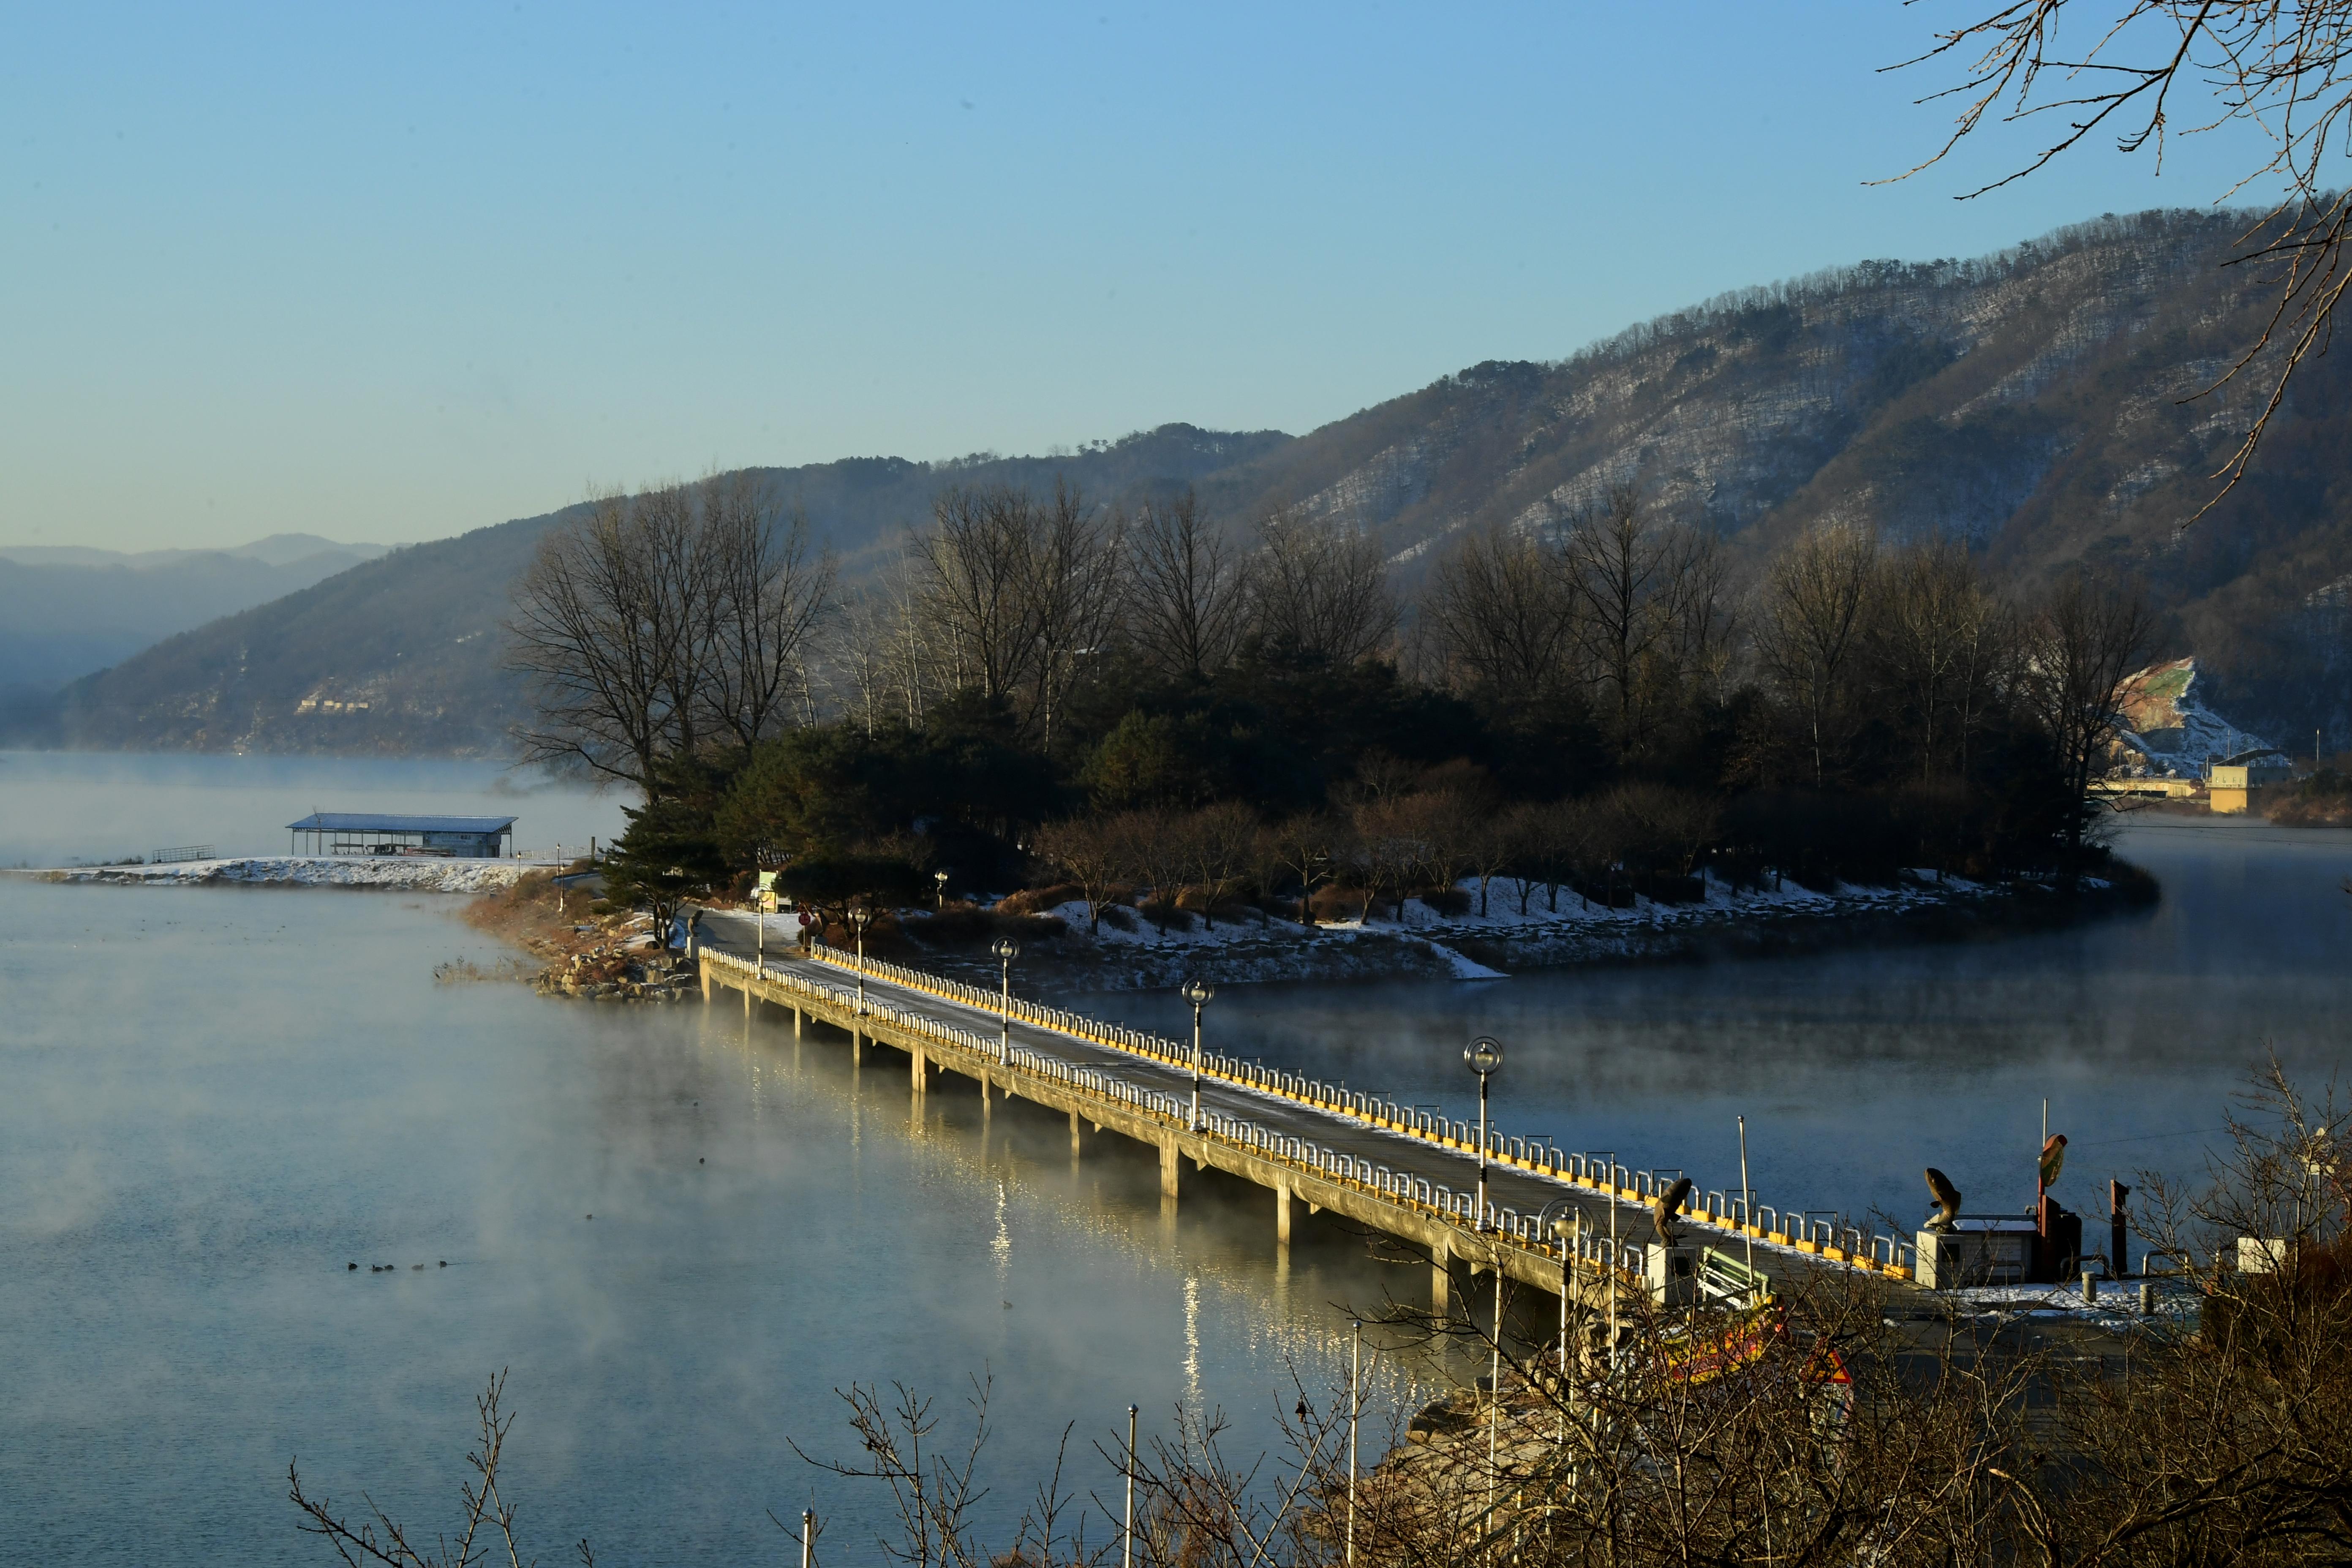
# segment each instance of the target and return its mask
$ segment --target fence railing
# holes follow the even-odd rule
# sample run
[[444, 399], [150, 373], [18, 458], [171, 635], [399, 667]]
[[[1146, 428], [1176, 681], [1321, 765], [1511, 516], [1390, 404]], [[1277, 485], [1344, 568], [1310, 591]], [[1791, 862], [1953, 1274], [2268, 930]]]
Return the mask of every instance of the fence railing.
[[[1750, 1197], [1719, 1190], [1705, 1194], [1683, 1214], [1685, 1221], [1867, 1271], [1906, 1279], [1916, 1277], [1916, 1247], [1899, 1237], [1814, 1218], [1794, 1210], [1783, 1215]], [[1201, 1059], [1202, 1077], [1367, 1125], [1378, 1131], [1454, 1152], [1477, 1153], [1476, 1126], [1359, 1091], [1203, 1049]], [[868, 958], [862, 963], [866, 975], [1187, 1071], [1192, 1060], [1191, 1045], [879, 959]], [[1609, 1155], [1560, 1150], [1540, 1137], [1508, 1136], [1490, 1127], [1486, 1142], [1489, 1162], [1612, 1201], [1652, 1205], [1681, 1171], [1631, 1169]], [[856, 973], [861, 963], [855, 954], [818, 945], [810, 955], [840, 972]]]
[[[1324, 1147], [1316, 1141], [1224, 1113], [1204, 1111], [1200, 1135], [1245, 1150], [1256, 1156], [1471, 1230], [1475, 1195], [1378, 1164], [1361, 1156]], [[1177, 1127], [1188, 1126], [1188, 1100], [1129, 1082], [1099, 1068], [1068, 1061], [977, 1034], [879, 1002], [868, 995], [864, 1016], [1045, 1078]], [[1490, 1205], [1486, 1238], [1554, 1261], [1574, 1260], [1597, 1272], [1610, 1267], [1607, 1247], [1572, 1248], [1568, 1239], [1538, 1237], [1533, 1218], [1509, 1207]], [[856, 992], [706, 949], [702, 959], [845, 1009], [857, 1006]], [[1643, 1264], [1638, 1247], [1620, 1248], [1615, 1268], [1624, 1283], [1639, 1281]]]
[[151, 863], [160, 865], [215, 858], [215, 846], [209, 844], [172, 847], [155, 850], [150, 858]]

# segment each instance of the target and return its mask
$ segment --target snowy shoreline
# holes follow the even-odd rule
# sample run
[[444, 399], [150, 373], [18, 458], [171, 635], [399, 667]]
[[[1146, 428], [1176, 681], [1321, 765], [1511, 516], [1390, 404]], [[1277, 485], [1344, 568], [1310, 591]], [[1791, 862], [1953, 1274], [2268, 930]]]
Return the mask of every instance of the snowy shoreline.
[[[1160, 931], [1132, 909], [1109, 911], [1097, 932], [1082, 900], [1038, 911], [1065, 922], [1068, 933], [1046, 944], [1053, 984], [1083, 989], [1153, 989], [1174, 985], [1193, 973], [1213, 974], [1221, 984], [1391, 979], [1496, 980], [1523, 970], [1578, 964], [1671, 961], [1717, 952], [1758, 952], [1857, 942], [1890, 933], [1915, 935], [1958, 921], [1970, 925], [2044, 917], [2061, 908], [2047, 888], [1982, 883], [1921, 871], [1896, 886], [1737, 890], [1709, 876], [1704, 902], [1661, 904], [1642, 897], [1622, 910], [1589, 905], [1564, 889], [1555, 914], [1544, 891], [1532, 891], [1523, 916], [1517, 884], [1499, 879], [1488, 889], [1488, 915], [1449, 917], [1411, 899], [1398, 920], [1352, 921], [1308, 928], [1269, 918]], [[922, 921], [912, 918], [906, 926], [927, 965], [995, 978], [994, 963], [922, 945]], [[2106, 881], [2086, 878], [2083, 899], [2068, 910], [2075, 918], [2123, 908], [2127, 900]], [[1476, 900], [1475, 881], [1462, 889]]]
[[525, 871], [540, 868], [538, 862], [425, 857], [288, 857], [228, 858], [150, 865], [96, 866], [12, 870], [9, 875], [47, 882], [155, 887], [189, 887], [231, 885], [355, 888], [398, 891], [475, 894], [510, 888]]

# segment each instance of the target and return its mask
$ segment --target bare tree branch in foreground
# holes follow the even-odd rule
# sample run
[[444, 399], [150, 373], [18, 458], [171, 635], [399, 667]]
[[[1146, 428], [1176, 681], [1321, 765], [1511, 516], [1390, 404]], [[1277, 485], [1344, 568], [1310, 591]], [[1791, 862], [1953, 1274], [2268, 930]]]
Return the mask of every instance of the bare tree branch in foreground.
[[[1933, 155], [1897, 179], [1939, 163], [1988, 121], [2016, 124], [2054, 115], [2062, 127], [2025, 165], [1964, 195], [1974, 196], [2029, 176], [2098, 132], [2113, 130], [2118, 151], [2162, 155], [2179, 97], [2210, 94], [2185, 132], [2208, 132], [2239, 121], [2254, 125], [2273, 148], [2269, 159], [2243, 172], [2230, 194], [2263, 184], [2283, 191], [2240, 237], [2243, 251], [2228, 264], [2269, 266], [2276, 300], [2258, 336], [2200, 396], [2225, 385], [2267, 353], [2275, 365], [2264, 407], [2215, 476], [2227, 481], [2189, 522], [2202, 517], [2242, 478], [2296, 371], [2331, 342], [2333, 316], [2352, 276], [2345, 243], [2352, 225], [2352, 190], [2328, 186], [2323, 168], [2345, 150], [2352, 108], [2352, 0], [2011, 0], [1971, 22], [1937, 31], [1934, 48], [1902, 66], [1949, 61], [1959, 64], [1963, 79], [1921, 101], [1956, 98], [1960, 105], [1951, 133]], [[2088, 47], [2063, 48], [2057, 38], [2062, 19], [2075, 19]]]
[[[368, 1516], [353, 1525], [325, 1495], [306, 1493], [295, 1460], [289, 1465], [289, 1499], [305, 1516], [300, 1530], [328, 1541], [342, 1562], [353, 1568], [372, 1563], [393, 1568], [469, 1568], [499, 1552], [512, 1566], [521, 1563], [513, 1530], [515, 1509], [499, 1494], [499, 1475], [504, 1443], [515, 1419], [500, 1408], [506, 1374], [503, 1371], [491, 1377], [476, 1402], [478, 1429], [475, 1447], [466, 1460], [479, 1480], [461, 1483], [461, 1515], [455, 1537], [436, 1533], [429, 1542], [416, 1537], [362, 1492]], [[583, 1563], [593, 1564], [593, 1557], [584, 1540], [577, 1547]]]

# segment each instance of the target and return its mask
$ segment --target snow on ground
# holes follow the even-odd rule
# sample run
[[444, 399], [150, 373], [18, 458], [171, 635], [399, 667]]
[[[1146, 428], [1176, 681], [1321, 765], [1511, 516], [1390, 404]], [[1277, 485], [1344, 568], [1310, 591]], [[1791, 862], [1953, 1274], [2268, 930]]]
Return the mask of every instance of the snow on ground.
[[[1360, 921], [1331, 922], [1309, 929], [1289, 921], [1256, 916], [1223, 920], [1213, 930], [1197, 922], [1161, 931], [1135, 909], [1122, 906], [1117, 915], [1107, 910], [1099, 931], [1090, 937], [1108, 954], [1154, 954], [1214, 953], [1244, 942], [1268, 945], [1344, 942], [1366, 936], [1390, 938], [1407, 933], [1454, 978], [1464, 980], [1502, 979], [1507, 976], [1407, 927], [1381, 922], [1369, 927]], [[1042, 912], [1061, 920], [1071, 932], [1084, 939], [1089, 936], [1090, 915], [1083, 900], [1069, 901]], [[1122, 916], [1133, 929], [1121, 929]]]
[[357, 857], [341, 856], [225, 858], [149, 865], [64, 868], [15, 873], [47, 881], [143, 886], [192, 886], [236, 884], [368, 888], [390, 890], [477, 893], [508, 888], [534, 865], [528, 861], [408, 857]]
[[[1922, 909], [1999, 896], [2000, 889], [1920, 869], [1909, 885], [1892, 887], [1838, 886], [1832, 892], [1817, 892], [1787, 881], [1780, 888], [1737, 890], [1711, 875], [1704, 875], [1705, 902], [1664, 905], [1639, 896], [1627, 908], [1612, 909], [1588, 902], [1563, 887], [1555, 899], [1545, 887], [1497, 877], [1486, 889], [1486, 914], [1478, 914], [1479, 889], [1475, 878], [1458, 885], [1471, 901], [1468, 913], [1444, 915], [1417, 898], [1408, 900], [1394, 916], [1328, 921], [1312, 928], [1257, 914], [1222, 921], [1212, 930], [1193, 915], [1162, 931], [1132, 907], [1107, 910], [1098, 931], [1091, 931], [1087, 906], [1078, 900], [1045, 911], [1062, 920], [1071, 931], [1108, 950], [1208, 951], [1242, 942], [1323, 942], [1368, 934], [1415, 937], [1443, 953], [1447, 941], [1645, 932], [1730, 921], [1748, 916], [1827, 915]], [[1455, 953], [1458, 962], [1482, 976], [1496, 973]]]
[[[1070, 933], [1061, 957], [1091, 973], [1089, 984], [1113, 988], [1171, 985], [1207, 963], [1222, 979], [1231, 982], [1390, 978], [1495, 980], [1523, 967], [1670, 955], [1688, 950], [1707, 934], [1899, 915], [2000, 900], [2011, 890], [1920, 870], [1891, 887], [1842, 886], [1816, 892], [1793, 884], [1739, 890], [1711, 876], [1703, 876], [1704, 900], [1664, 905], [1642, 897], [1617, 910], [1587, 902], [1573, 892], [1498, 877], [1488, 885], [1483, 918], [1475, 878], [1459, 885], [1468, 909], [1459, 917], [1442, 913], [1417, 898], [1368, 921], [1357, 916], [1308, 927], [1251, 909], [1237, 910], [1210, 928], [1193, 912], [1160, 930], [1133, 906], [1108, 906], [1097, 931], [1082, 900], [1070, 900], [1044, 912], [1060, 920]], [[919, 921], [908, 928], [920, 940]]]
[[[2084, 1302], [2079, 1281], [2058, 1284], [2025, 1284], [1961, 1288], [1937, 1293], [1957, 1308], [2003, 1316], [2053, 1313], [2120, 1330], [2154, 1322], [2179, 1326], [2196, 1322], [2201, 1297], [2192, 1281], [2178, 1276], [2098, 1281], [2096, 1303]], [[2140, 1313], [2140, 1288], [2143, 1282], [2154, 1285], [2154, 1318]]]

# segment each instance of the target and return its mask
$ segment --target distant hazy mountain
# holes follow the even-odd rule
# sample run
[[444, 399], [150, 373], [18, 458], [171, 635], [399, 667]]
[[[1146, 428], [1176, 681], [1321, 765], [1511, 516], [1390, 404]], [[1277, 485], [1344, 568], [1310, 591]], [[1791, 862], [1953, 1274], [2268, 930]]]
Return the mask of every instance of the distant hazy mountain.
[[[1236, 523], [1282, 505], [1348, 520], [1381, 537], [1410, 586], [1457, 531], [1486, 524], [1553, 531], [1616, 479], [1635, 479], [1662, 509], [1722, 532], [1743, 571], [1808, 523], [1832, 517], [1867, 522], [1895, 540], [1938, 531], [1968, 539], [1996, 575], [2023, 587], [2077, 560], [2144, 574], [2168, 617], [2159, 657], [2196, 656], [2205, 697], [2256, 732], [2352, 741], [2352, 372], [2343, 353], [2314, 362], [2298, 381], [2247, 484], [2189, 533], [2179, 532], [2268, 387], [2258, 376], [2195, 399], [2257, 335], [2271, 297], [2260, 273], [2224, 267], [2240, 223], [2227, 215], [2153, 213], [2084, 225], [1974, 262], [1874, 263], [1731, 296], [1633, 329], [1559, 363], [1486, 363], [1301, 437], [1215, 434], [1180, 425], [1061, 456], [925, 464], [879, 458], [760, 472], [780, 498], [798, 500], [854, 570], [951, 480], [1049, 485], [1058, 472], [1106, 500], [1186, 479]], [[280, 600], [172, 639], [71, 689], [62, 734], [96, 745], [390, 750], [496, 747], [518, 698], [497, 667], [506, 586], [557, 513], [391, 553]]]
[[[508, 589], [546, 527], [574, 513], [569, 510], [394, 551], [285, 597], [170, 638], [69, 689], [61, 712], [47, 713], [41, 737], [90, 746], [294, 751], [481, 752], [499, 750], [520, 711], [520, 691], [500, 666], [499, 623], [509, 614]], [[856, 458], [802, 468], [756, 470], [779, 502], [803, 508], [815, 531], [856, 573], [926, 514], [935, 491], [949, 482], [1050, 487], [1058, 474], [1103, 498], [1120, 499], [1160, 483], [1183, 483], [1257, 457], [1291, 439], [1279, 432], [1219, 433], [1172, 426], [1055, 457], [1003, 458], [988, 453], [938, 465], [892, 458]]]
[[79, 546], [0, 546], [0, 558], [28, 565], [122, 566], [145, 570], [175, 565], [198, 558], [218, 556], [255, 561], [272, 566], [285, 566], [321, 557], [342, 558], [343, 566], [385, 554], [388, 546], [372, 543], [346, 543], [307, 533], [281, 533], [232, 548], [217, 550], [175, 549], [125, 552]]
[[384, 552], [383, 545], [341, 543], [310, 535], [286, 534], [226, 551], [161, 551], [128, 554], [80, 547], [0, 547], [0, 689], [47, 690], [119, 661], [170, 635], [285, 595]]

